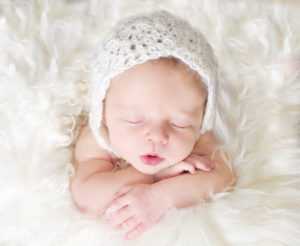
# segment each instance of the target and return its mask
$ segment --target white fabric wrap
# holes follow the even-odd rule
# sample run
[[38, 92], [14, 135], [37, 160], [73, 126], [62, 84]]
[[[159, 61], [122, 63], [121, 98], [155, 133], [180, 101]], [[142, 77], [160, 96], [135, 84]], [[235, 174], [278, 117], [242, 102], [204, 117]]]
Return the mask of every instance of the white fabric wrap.
[[212, 49], [201, 33], [186, 22], [172, 15], [165, 11], [161, 10], [153, 13], [142, 14], [130, 17], [124, 20], [120, 21], [99, 47], [93, 66], [94, 71], [92, 84], [91, 101], [91, 107], [89, 117], [89, 121], [90, 127], [97, 141], [102, 148], [114, 153], [109, 143], [107, 130], [102, 124], [103, 104], [110, 81], [113, 77], [134, 66], [145, 62], [149, 60], [172, 56], [179, 59], [199, 74], [207, 89], [207, 102], [202, 126], [199, 135], [211, 129], [214, 123], [215, 105], [215, 100], [217, 81], [217, 64]]

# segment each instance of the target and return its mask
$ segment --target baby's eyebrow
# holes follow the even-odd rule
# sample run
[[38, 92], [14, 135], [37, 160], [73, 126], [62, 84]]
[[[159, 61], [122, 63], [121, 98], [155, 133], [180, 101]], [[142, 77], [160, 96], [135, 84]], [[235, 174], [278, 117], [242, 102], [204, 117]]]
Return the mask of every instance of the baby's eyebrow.
[[177, 119], [188, 120], [192, 120], [196, 118], [197, 114], [192, 112], [193, 111], [179, 111], [175, 113], [172, 117], [176, 119], [177, 117]]
[[141, 111], [143, 110], [136, 108], [138, 107], [130, 107], [127, 106], [123, 107], [118, 107], [118, 109], [123, 116], [131, 116], [135, 115], [142, 116], [144, 112], [145, 111]]
[[[123, 106], [121, 111], [125, 113], [128, 113], [139, 112], [139, 108], [135, 105], [121, 105]], [[120, 106], [119, 108], [121, 108]]]
[[183, 116], [190, 116], [188, 117], [193, 116], [194, 112], [193, 110], [179, 110], [177, 113], [178, 115]]
[[186, 116], [193, 116], [198, 113], [200, 112], [202, 107], [198, 105], [196, 106], [195, 106], [191, 108], [183, 108], [179, 109], [178, 113], [183, 115]]

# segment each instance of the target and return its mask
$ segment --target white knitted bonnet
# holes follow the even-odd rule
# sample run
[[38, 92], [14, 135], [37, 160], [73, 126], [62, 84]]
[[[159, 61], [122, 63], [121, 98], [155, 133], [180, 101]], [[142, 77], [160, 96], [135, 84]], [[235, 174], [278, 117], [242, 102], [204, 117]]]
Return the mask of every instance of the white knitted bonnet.
[[92, 83], [91, 106], [89, 117], [89, 123], [92, 131], [97, 141], [101, 147], [113, 153], [109, 143], [107, 129], [102, 125], [103, 104], [110, 81], [113, 77], [134, 66], [153, 59], [157, 59], [161, 57], [174, 57], [179, 59], [199, 74], [207, 89], [207, 102], [203, 122], [199, 135], [212, 128], [214, 121], [215, 94], [217, 77], [217, 66], [212, 49], [200, 32], [196, 30], [186, 22], [176, 17], [165, 11], [160, 10], [153, 13], [140, 15], [121, 20], [107, 37], [98, 50], [94, 65], [94, 74]]

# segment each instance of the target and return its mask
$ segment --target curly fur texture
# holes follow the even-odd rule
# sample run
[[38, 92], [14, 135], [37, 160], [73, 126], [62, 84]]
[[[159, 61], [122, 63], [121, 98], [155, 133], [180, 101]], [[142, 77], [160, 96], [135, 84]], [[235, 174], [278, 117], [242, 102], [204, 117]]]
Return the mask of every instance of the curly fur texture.
[[[299, 1], [293, 0], [248, 1], [214, 0], [189, 0], [185, 1], [169, 0], [140, 0], [40, 1], [13, 1], [5, 0], [0, 2], [0, 168], [0, 245], [156, 245], [251, 246], [282, 245], [300, 246], [300, 150], [299, 146], [300, 92], [300, 42]], [[105, 226], [102, 220], [84, 220], [73, 204], [69, 188], [69, 179], [73, 172], [72, 161], [73, 145], [79, 129], [86, 121], [91, 74], [90, 65], [98, 44], [111, 27], [122, 17], [145, 10], [153, 10], [158, 8], [165, 9], [185, 19], [200, 29], [214, 49], [220, 68], [221, 81], [218, 99], [222, 106], [217, 114], [217, 125], [215, 132], [222, 143], [221, 148], [227, 151], [236, 179], [236, 185], [234, 189], [216, 195], [213, 201], [177, 211], [172, 211], [159, 223], [134, 241], [126, 241], [121, 230], [113, 231]]]

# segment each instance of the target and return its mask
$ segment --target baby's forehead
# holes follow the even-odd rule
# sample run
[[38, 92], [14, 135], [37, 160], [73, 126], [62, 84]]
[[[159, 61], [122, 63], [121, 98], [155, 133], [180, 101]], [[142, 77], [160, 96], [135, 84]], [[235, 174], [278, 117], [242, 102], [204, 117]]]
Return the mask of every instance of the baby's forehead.
[[165, 66], [165, 67], [177, 70], [183, 71], [186, 77], [189, 78], [193, 79], [199, 83], [199, 85], [203, 85], [204, 87], [202, 88], [206, 88], [206, 87], [203, 82], [201, 77], [198, 72], [189, 67], [188, 65], [181, 60], [177, 58], [172, 56], [173, 57], [162, 57], [158, 59], [149, 60], [148, 63], [152, 65], [153, 66]]
[[[105, 99], [107, 103], [105, 105], [115, 105], [114, 108], [121, 108], [122, 110], [135, 111], [143, 110], [143, 107], [147, 108], [151, 108], [155, 107], [164, 109], [184, 115], [193, 115], [195, 111], [201, 110], [206, 100], [206, 89], [199, 77], [192, 76], [194, 73], [185, 64], [178, 61], [173, 62], [172, 60], [163, 59], [161, 60], [150, 61], [147, 66], [159, 68], [157, 77], [154, 73], [158, 69], [150, 69], [147, 73], [147, 70], [134, 68], [130, 71], [126, 71], [115, 78], [111, 83]], [[175, 71], [171, 70], [172, 75], [168, 74], [163, 75], [159, 73], [169, 73], [168, 69], [159, 69], [165, 65], [170, 66], [174, 69], [185, 70], [184, 75]], [[189, 73], [190, 78], [186, 78]]]
[[[144, 63], [136, 65], [126, 70], [112, 78], [109, 89], [113, 86], [114, 83], [123, 83], [123, 81], [132, 81], [138, 77], [141, 84], [149, 78], [143, 78], [147, 75], [153, 78], [153, 82], [159, 75], [166, 76], [165, 80], [159, 81], [163, 84], [166, 84], [163, 82], [168, 82], [168, 75], [170, 78], [175, 74], [179, 74], [181, 77], [181, 82], [183, 85], [191, 81], [206, 94], [206, 86], [203, 82], [202, 78], [198, 73], [183, 62], [181, 60], [174, 57], [162, 57], [158, 59], [149, 60]], [[169, 86], [173, 86], [171, 83]]]

